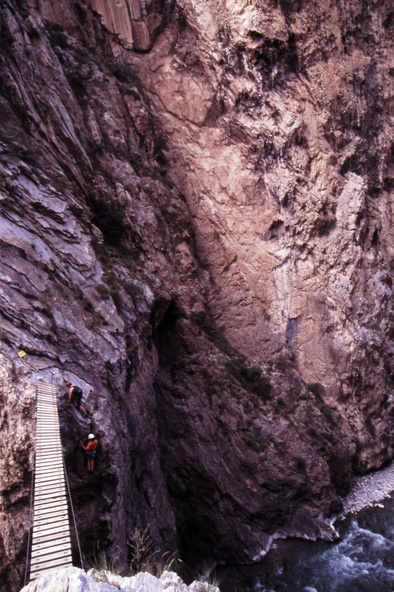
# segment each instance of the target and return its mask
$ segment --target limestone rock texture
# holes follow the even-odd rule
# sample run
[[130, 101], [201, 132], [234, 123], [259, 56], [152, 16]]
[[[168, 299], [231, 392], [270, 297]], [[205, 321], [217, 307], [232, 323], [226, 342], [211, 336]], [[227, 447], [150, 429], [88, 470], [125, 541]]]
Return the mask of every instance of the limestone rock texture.
[[164, 592], [164, 589], [168, 592], [220, 592], [219, 588], [205, 582], [195, 581], [188, 587], [175, 572], [164, 571], [160, 578], [154, 576], [147, 572], [141, 572], [131, 577], [121, 577], [109, 571], [104, 570], [100, 571], [92, 569], [87, 572], [75, 567], [50, 571], [40, 577], [23, 588], [21, 592], [138, 592]]
[[[394, 149], [393, 63], [394, 11], [384, 0], [254, 0], [6, 0], [0, 4], [0, 444], [0, 587], [11, 591], [21, 589], [28, 540], [30, 491], [34, 462], [35, 387], [41, 381], [57, 385], [64, 452], [82, 550], [87, 558], [99, 551], [127, 563], [127, 540], [134, 529], [148, 526], [157, 549], [176, 551], [192, 569], [206, 569], [217, 563], [257, 562], [277, 536], [333, 537], [329, 519], [338, 512], [353, 476], [382, 467], [393, 458], [393, 308], [392, 304]], [[100, 442], [95, 474], [88, 475], [80, 442], [93, 430]], [[84, 418], [66, 402], [66, 379], [82, 387], [89, 418]]]

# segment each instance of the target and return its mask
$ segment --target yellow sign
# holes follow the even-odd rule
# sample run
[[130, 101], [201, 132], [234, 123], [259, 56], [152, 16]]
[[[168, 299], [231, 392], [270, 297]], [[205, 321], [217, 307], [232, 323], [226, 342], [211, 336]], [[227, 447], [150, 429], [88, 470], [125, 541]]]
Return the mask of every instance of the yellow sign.
[[18, 352], [18, 356], [21, 358], [25, 356], [26, 355], [27, 355], [25, 351], [22, 350]]

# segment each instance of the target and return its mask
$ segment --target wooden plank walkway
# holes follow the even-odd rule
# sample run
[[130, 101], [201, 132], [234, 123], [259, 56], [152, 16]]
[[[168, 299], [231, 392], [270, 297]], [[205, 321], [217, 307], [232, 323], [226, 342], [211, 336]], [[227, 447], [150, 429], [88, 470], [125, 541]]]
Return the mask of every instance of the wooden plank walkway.
[[55, 387], [47, 384], [39, 384], [37, 388], [36, 460], [34, 491], [34, 512], [30, 572], [30, 580], [34, 580], [47, 570], [72, 566], [71, 544], [66, 491], [56, 393]]

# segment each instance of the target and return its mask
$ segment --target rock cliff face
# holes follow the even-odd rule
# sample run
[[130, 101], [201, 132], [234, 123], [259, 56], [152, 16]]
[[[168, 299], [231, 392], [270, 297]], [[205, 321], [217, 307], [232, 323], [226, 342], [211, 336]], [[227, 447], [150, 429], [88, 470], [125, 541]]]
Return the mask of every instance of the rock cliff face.
[[[393, 167], [393, 64], [394, 14], [387, 2], [353, 0], [315, 3], [283, 0], [124, 0], [110, 3], [98, 0], [5, 0], [0, 7], [0, 300], [1, 363], [0, 582], [10, 590], [20, 589], [29, 520], [29, 492], [34, 459], [34, 385], [40, 379], [57, 385], [66, 462], [83, 550], [88, 557], [99, 547], [124, 562], [130, 531], [149, 525], [158, 548], [176, 549], [190, 565], [258, 560], [275, 536], [331, 536], [327, 518], [341, 508], [337, 496], [345, 494], [353, 475], [377, 468], [392, 459], [393, 390], [392, 229]], [[94, 429], [101, 443], [96, 473], [88, 477], [79, 441]], [[63, 380], [68, 378], [81, 386], [92, 417], [86, 421], [67, 404]]]

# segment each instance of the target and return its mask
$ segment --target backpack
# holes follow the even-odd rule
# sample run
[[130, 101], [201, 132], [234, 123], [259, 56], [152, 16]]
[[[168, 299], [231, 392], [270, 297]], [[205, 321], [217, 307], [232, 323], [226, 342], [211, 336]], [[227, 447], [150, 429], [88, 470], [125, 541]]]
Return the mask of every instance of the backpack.
[[73, 399], [77, 401], [78, 403], [81, 401], [83, 392], [81, 388], [77, 386], [74, 386], [73, 393]]

